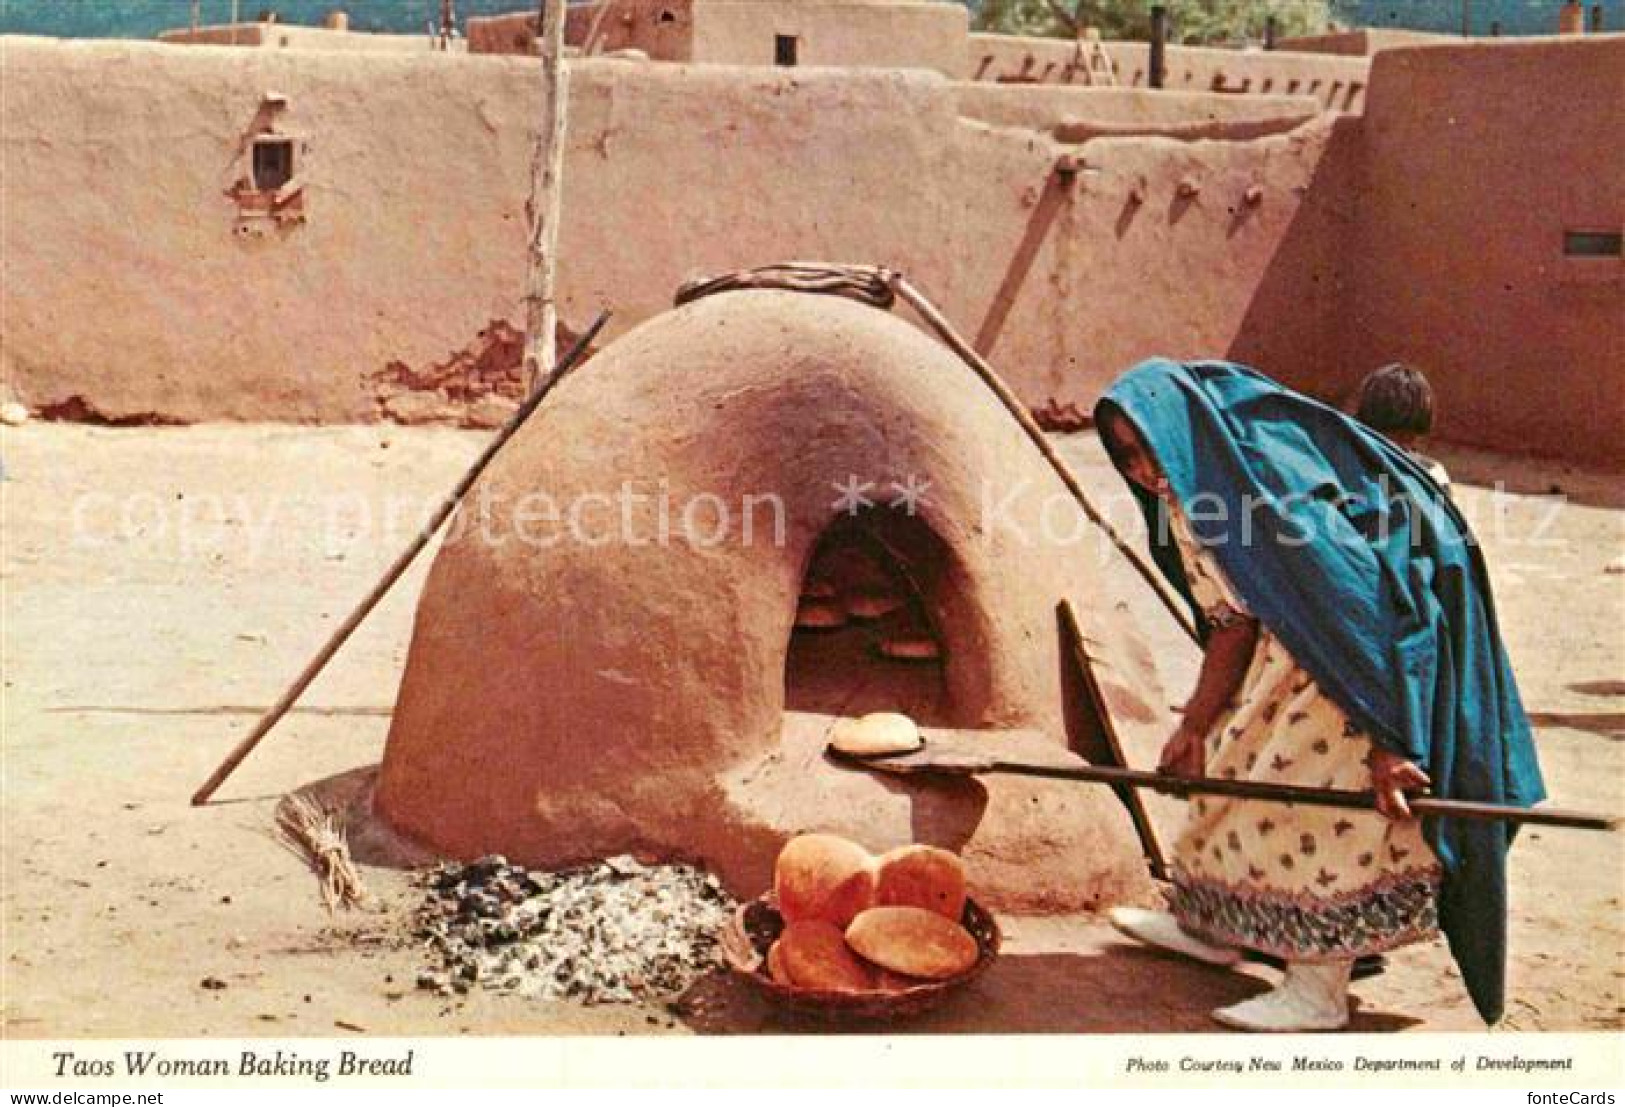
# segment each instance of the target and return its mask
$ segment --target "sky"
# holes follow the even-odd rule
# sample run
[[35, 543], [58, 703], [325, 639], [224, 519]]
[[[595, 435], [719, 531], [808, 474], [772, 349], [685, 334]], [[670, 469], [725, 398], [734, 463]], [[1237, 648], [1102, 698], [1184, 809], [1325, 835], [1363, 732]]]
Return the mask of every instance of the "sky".
[[[0, 0], [0, 33], [85, 37], [153, 38], [160, 30], [189, 26], [193, 0]], [[1359, 24], [1454, 32], [1460, 29], [1464, 2], [1468, 8], [1474, 34], [1487, 34], [1495, 21], [1507, 35], [1555, 32], [1561, 0], [1343, 0]], [[438, 20], [439, 0], [236, 0], [240, 20], [252, 20], [263, 7], [273, 7], [286, 22], [316, 25], [329, 10], [342, 8], [350, 14], [353, 30], [426, 33]], [[535, 0], [454, 0], [459, 18], [528, 9]], [[203, 25], [230, 22], [234, 0], [198, 0]], [[1605, 27], [1625, 32], [1625, 0], [1602, 0]], [[1165, 0], [1175, 10], [1182, 0]], [[1585, 0], [1587, 10], [1598, 0]]]

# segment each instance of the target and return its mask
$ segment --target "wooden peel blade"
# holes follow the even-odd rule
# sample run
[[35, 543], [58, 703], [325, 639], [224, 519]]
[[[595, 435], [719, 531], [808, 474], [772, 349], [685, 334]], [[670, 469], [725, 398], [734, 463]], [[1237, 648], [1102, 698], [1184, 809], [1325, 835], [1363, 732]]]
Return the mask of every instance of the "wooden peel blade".
[[863, 754], [847, 753], [830, 744], [826, 749], [826, 756], [833, 761], [851, 768], [867, 769], [894, 775], [922, 775], [967, 776], [998, 771], [998, 763], [994, 758], [955, 750], [935, 751], [925, 748], [901, 753]]
[[[1093, 765], [1074, 759], [1049, 763], [1016, 762], [957, 748], [934, 749], [929, 745], [906, 753], [869, 756], [845, 753], [830, 747], [825, 753], [834, 762], [850, 767], [904, 776], [940, 775], [958, 777], [998, 773], [1140, 788], [1178, 797], [1204, 795], [1355, 810], [1376, 810], [1375, 796], [1371, 793], [1219, 778], [1178, 778], [1154, 772]], [[1525, 808], [1416, 795], [1407, 798], [1411, 809], [1420, 816], [1491, 821], [1597, 831], [1617, 831], [1620, 818], [1554, 808]]]

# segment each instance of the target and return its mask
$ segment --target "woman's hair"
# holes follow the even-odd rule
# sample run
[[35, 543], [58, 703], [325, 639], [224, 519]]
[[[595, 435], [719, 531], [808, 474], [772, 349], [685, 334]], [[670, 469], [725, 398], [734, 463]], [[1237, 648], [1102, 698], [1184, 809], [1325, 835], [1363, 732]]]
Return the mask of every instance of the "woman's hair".
[[1356, 418], [1373, 429], [1386, 434], [1394, 433], [1424, 435], [1431, 431], [1434, 414], [1434, 400], [1431, 385], [1421, 371], [1401, 363], [1392, 363], [1367, 375], [1360, 388]]
[[1143, 445], [1143, 440], [1133, 422], [1122, 409], [1113, 402], [1107, 401], [1100, 405], [1097, 414], [1097, 432], [1102, 444], [1111, 460], [1120, 472], [1126, 472], [1128, 460], [1119, 446], [1116, 438], [1107, 429], [1108, 424], [1114, 425], [1127, 432], [1129, 437]]

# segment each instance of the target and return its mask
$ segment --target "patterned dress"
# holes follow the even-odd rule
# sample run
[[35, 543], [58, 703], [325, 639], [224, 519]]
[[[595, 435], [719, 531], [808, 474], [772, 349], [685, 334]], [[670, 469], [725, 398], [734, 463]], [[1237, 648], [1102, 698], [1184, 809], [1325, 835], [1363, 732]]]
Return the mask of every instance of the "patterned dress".
[[[1291, 961], [1324, 961], [1366, 956], [1433, 936], [1437, 928], [1436, 893], [1441, 871], [1416, 822], [1394, 823], [1377, 813], [1207, 796], [1192, 799], [1189, 822], [1173, 848], [1171, 908], [1184, 929], [1211, 942], [1261, 951]], [[1371, 788], [1367, 757], [1373, 744], [1261, 624], [1255, 654], [1231, 707], [1220, 717], [1206, 743], [1206, 769], [1209, 776], [1360, 791]], [[1220, 624], [1248, 615], [1211, 554], [1194, 539], [1184, 516], [1176, 506], [1170, 514], [1192, 594], [1210, 622]]]

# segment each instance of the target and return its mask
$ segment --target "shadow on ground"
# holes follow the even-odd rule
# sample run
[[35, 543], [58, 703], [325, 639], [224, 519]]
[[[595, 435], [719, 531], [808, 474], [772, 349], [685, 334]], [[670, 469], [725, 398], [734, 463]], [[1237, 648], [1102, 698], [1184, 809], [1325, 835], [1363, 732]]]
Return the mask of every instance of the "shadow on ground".
[[1563, 727], [1587, 731], [1601, 737], [1615, 741], [1625, 740], [1625, 712], [1544, 712], [1532, 711], [1527, 714], [1531, 724], [1537, 727]]
[[[746, 981], [731, 975], [710, 976], [695, 985], [676, 1006], [676, 1013], [694, 1032], [711, 1034], [1096, 1033], [1138, 1033], [1225, 1032], [1208, 1014], [1214, 1008], [1235, 1003], [1265, 991], [1270, 980], [1249, 973], [1204, 967], [1130, 946], [1112, 946], [1097, 952], [1005, 955], [980, 978], [930, 1012], [899, 1022], [827, 1023], [776, 1008]], [[1389, 1013], [1357, 1009], [1350, 1029], [1359, 1032], [1388, 1032], [1415, 1026], [1420, 1020]]]
[[326, 810], [340, 813], [353, 860], [362, 865], [399, 870], [411, 870], [431, 866], [441, 859], [434, 852], [418, 845], [392, 829], [373, 810], [372, 799], [380, 766], [376, 763], [348, 770], [304, 785], [291, 794], [304, 796]]

